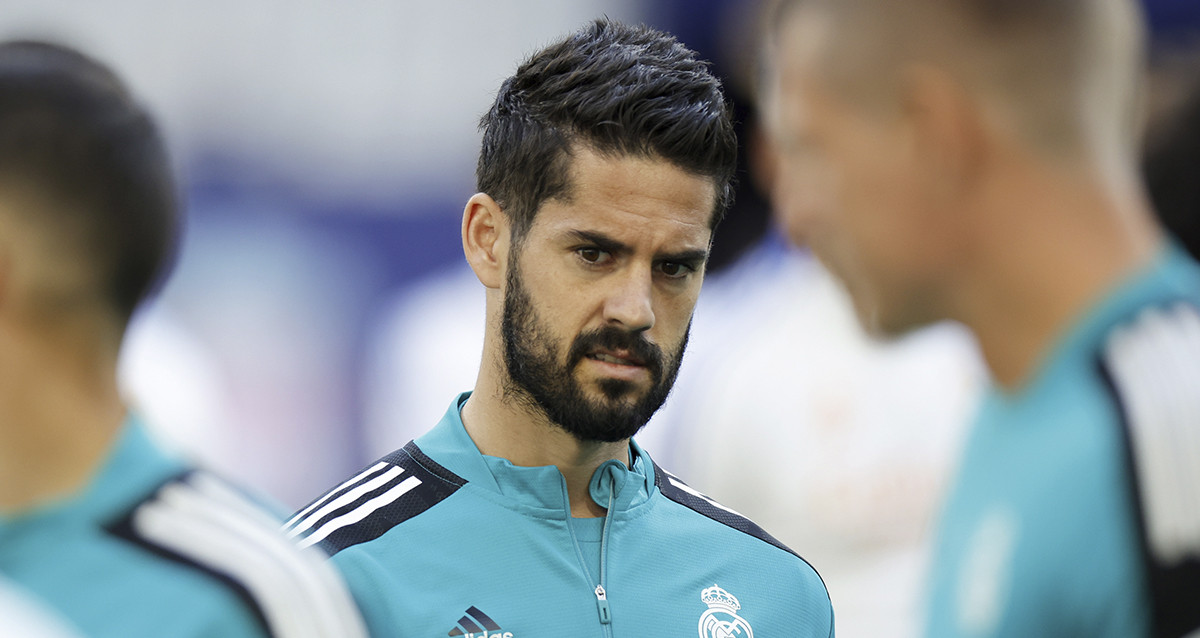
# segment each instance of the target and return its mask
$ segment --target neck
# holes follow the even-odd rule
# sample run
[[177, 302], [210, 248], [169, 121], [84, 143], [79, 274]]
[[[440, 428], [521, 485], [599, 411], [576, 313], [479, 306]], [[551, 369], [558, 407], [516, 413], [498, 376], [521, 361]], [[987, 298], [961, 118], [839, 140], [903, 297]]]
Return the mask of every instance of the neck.
[[522, 402], [504, 397], [501, 379], [502, 364], [496, 360], [482, 366], [474, 391], [462, 409], [462, 418], [468, 434], [483, 454], [504, 458], [518, 466], [531, 467], [553, 465], [560, 471], [566, 482], [572, 517], [596, 517], [605, 515], [605, 509], [592, 500], [589, 490], [591, 478], [600, 465], [609, 460], [628, 461], [629, 441], [625, 440], [616, 442], [582, 442], [548, 420], [544, 414]]
[[76, 347], [78, 343], [62, 336], [16, 332], [11, 324], [0, 324], [0, 511], [18, 512], [70, 496], [83, 488], [102, 463], [114, 442], [125, 416], [116, 381], [116, 353]]
[[[1014, 391], [1026, 383], [1062, 333], [1118, 283], [1151, 261], [1162, 242], [1162, 236], [1135, 180], [1038, 168], [1010, 175], [991, 184], [990, 204], [979, 218], [986, 220], [978, 237], [979, 249], [967, 276], [960, 282], [962, 319], [976, 334], [985, 362], [998, 386]], [[1029, 195], [1018, 201], [1013, 194]]]

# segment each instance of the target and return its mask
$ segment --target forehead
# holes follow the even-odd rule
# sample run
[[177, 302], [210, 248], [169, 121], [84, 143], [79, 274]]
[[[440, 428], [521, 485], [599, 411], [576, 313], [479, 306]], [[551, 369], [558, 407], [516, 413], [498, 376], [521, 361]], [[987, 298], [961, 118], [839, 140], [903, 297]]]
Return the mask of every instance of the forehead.
[[828, 14], [813, 8], [801, 7], [785, 12], [770, 44], [766, 80], [762, 95], [767, 126], [778, 140], [786, 140], [807, 127], [814, 101], [825, 94], [825, 60], [829, 51], [832, 28]]
[[[940, 48], [933, 42], [943, 39], [942, 33], [891, 5], [890, 1], [837, 7], [802, 5], [783, 15], [775, 36], [771, 79], [778, 100], [797, 98], [838, 111], [852, 110], [861, 115], [894, 116], [900, 104], [901, 88], [904, 83], [902, 69], [913, 63], [929, 63], [929, 53], [923, 52]], [[941, 54], [933, 60], [935, 66], [953, 62], [946, 55]], [[970, 54], [962, 51], [957, 57]]]
[[829, 11], [816, 7], [802, 5], [785, 12], [776, 32], [774, 44], [783, 68], [793, 70], [800, 67], [810, 67], [822, 59], [831, 51], [835, 29], [833, 16]]
[[712, 179], [687, 172], [662, 159], [627, 155], [605, 155], [588, 148], [577, 147], [572, 154], [570, 172], [571, 187], [567, 196], [546, 201], [536, 214], [531, 234], [550, 234], [580, 230], [594, 230], [631, 243], [657, 242], [697, 244], [704, 249], [711, 236], [710, 224], [716, 203], [716, 187]]

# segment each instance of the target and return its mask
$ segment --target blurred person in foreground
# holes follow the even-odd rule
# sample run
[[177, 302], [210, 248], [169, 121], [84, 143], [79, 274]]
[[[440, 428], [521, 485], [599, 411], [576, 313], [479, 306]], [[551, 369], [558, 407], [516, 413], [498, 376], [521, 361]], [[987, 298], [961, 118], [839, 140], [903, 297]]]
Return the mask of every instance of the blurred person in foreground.
[[19, 587], [0, 576], [0, 636], [19, 638], [77, 638], [81, 635], [71, 629], [69, 623]]
[[788, 184], [787, 211], [807, 220], [809, 243], [847, 288], [860, 319], [873, 333], [892, 337], [947, 317], [964, 323], [978, 340], [992, 383], [968, 440], [956, 483], [943, 512], [928, 596], [928, 636], [1182, 636], [1200, 627], [1200, 507], [1200, 314], [1200, 268], [1164, 235], [1148, 205], [1137, 171], [1137, 106], [1142, 75], [1143, 28], [1135, 5], [1126, 0], [911, 0], [787, 0], [779, 17], [768, 93]]
[[568, 635], [833, 636], [829, 596], [814, 569], [750, 521], [718, 505], [659, 468], [631, 438], [661, 405], [675, 380], [715, 227], [727, 206], [737, 146], [720, 84], [691, 52], [666, 33], [600, 20], [534, 54], [503, 85], [484, 120], [477, 193], [466, 203], [462, 227], [464, 253], [486, 292], [485, 346], [475, 390], [457, 396], [436, 428], [383, 459], [302, 510], [286, 527], [303, 543], [325, 545], [362, 599], [370, 627], [381, 635], [503, 636]]
[[318, 555], [299, 551], [277, 532], [276, 518], [218, 479], [165, 454], [149, 437], [145, 425], [122, 404], [116, 380], [117, 355], [130, 314], [164, 275], [175, 245], [178, 225], [176, 194], [166, 153], [152, 120], [112, 72], [96, 61], [64, 46], [28, 41], [0, 43], [0, 572], [86, 636], [274, 637], [355, 637], [366, 633], [342, 581]]
[[727, 269], [707, 277], [697, 305], [687, 356], [670, 399], [638, 440], [658, 452], [655, 459], [688, 479], [691, 485], [759, 523], [788, 546], [803, 548], [805, 557], [817, 565], [837, 607], [837, 634], [843, 638], [910, 638], [918, 634], [920, 610], [918, 594], [925, 573], [933, 524], [985, 377], [972, 340], [961, 326], [939, 323], [885, 343], [871, 338], [860, 326], [845, 292], [792, 231], [793, 221], [780, 219], [780, 226]]
[[[849, 297], [807, 248], [803, 221], [768, 203], [778, 184], [776, 154], [764, 131], [760, 107], [746, 108], [744, 144], [747, 172], [739, 181], [738, 200], [758, 201], [772, 216], [772, 231], [725, 270], [708, 274], [696, 309], [688, 352], [673, 393], [638, 441], [656, 451], [656, 461], [687, 477], [691, 485], [755, 520], [788, 546], [803, 548], [805, 557], [818, 567], [836, 605], [838, 635], [842, 638], [914, 638], [920, 629], [919, 593], [927, 567], [933, 524], [984, 381], [983, 367], [970, 337], [961, 326], [942, 322], [886, 342], [871, 338], [857, 322]], [[747, 50], [762, 39], [762, 29], [746, 29], [733, 39]]]

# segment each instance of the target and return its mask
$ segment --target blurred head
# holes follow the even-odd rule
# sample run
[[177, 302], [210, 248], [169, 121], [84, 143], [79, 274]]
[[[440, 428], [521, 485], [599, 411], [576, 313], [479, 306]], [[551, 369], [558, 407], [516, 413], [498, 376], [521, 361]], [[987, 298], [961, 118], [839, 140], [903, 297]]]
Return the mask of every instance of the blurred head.
[[0, 44], [0, 220], [6, 305], [18, 304], [36, 318], [94, 315], [119, 328], [111, 337], [117, 340], [137, 304], [157, 283], [172, 253], [177, 229], [175, 190], [163, 144], [150, 117], [109, 69], [76, 51], [53, 44], [19, 41]]
[[483, 144], [478, 167], [479, 190], [500, 210], [507, 228], [509, 248], [504, 263], [501, 332], [506, 397], [539, 412], [583, 441], [617, 441], [633, 435], [664, 402], [679, 366], [714, 229], [729, 202], [737, 145], [720, 84], [693, 53], [668, 35], [648, 28], [598, 21], [533, 55], [504, 83], [490, 112], [483, 119]]
[[974, 213], [982, 185], [1004, 162], [1029, 160], [1067, 167], [1130, 167], [1135, 148], [1142, 39], [1136, 8], [1126, 0], [783, 0], [775, 25], [764, 99], [782, 163], [778, 199], [789, 226], [847, 286], [863, 325], [879, 335], [895, 335], [951, 315], [948, 291], [971, 246]]

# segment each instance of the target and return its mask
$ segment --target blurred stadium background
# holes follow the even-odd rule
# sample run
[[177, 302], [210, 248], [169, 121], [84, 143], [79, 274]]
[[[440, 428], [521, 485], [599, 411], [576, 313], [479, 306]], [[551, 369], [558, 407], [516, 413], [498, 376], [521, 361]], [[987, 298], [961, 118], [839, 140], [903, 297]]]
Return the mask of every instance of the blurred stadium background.
[[[713, 62], [732, 92], [747, 149], [737, 208], [719, 231], [713, 271], [730, 271], [703, 296], [678, 391], [642, 439], [658, 459], [794, 544], [825, 574], [837, 603], [842, 592], [860, 591], [838, 607], [839, 635], [880, 635], [880, 629], [845, 627], [867, 596], [912, 589], [919, 559], [906, 553], [871, 554], [890, 544], [911, 549], [921, 543], [980, 378], [961, 335], [926, 335], [886, 351], [860, 340], [839, 297], [801, 251], [782, 246], [766, 203], [770, 187], [749, 101], [759, 0], [431, 0], [321, 2], [210, 0], [206, 2], [2, 0], [0, 36], [47, 38], [74, 45], [112, 64], [157, 115], [172, 147], [186, 202], [187, 226], [176, 271], [158, 299], [138, 316], [124, 352], [122, 374], [131, 401], [181, 450], [295, 508], [358, 468], [432, 426], [456, 392], [472, 387], [482, 341], [482, 291], [462, 262], [458, 227], [463, 204], [473, 192], [478, 120], [501, 82], [526, 54], [598, 16], [666, 28]], [[1152, 141], [1170, 143], [1170, 117], [1195, 89], [1200, 1], [1145, 0], [1154, 33], [1156, 77], [1149, 94]], [[885, 635], [905, 635], [887, 614], [882, 614]], [[860, 569], [872, 574], [869, 584], [844, 575]], [[891, 388], [897, 378], [925, 385]], [[813, 415], [790, 423], [779, 414]], [[898, 578], [878, 578], [892, 567]]]

